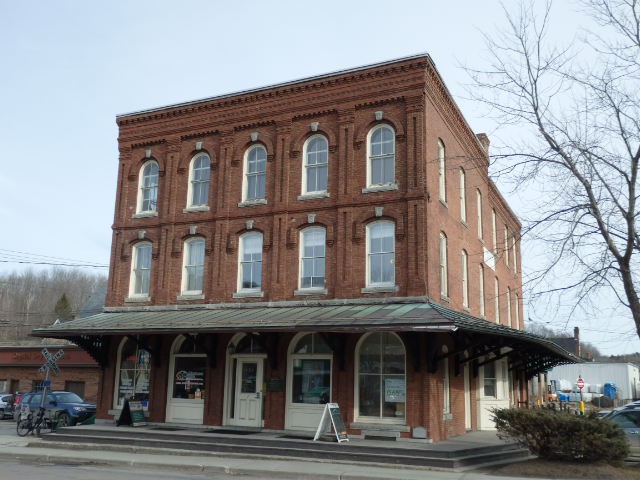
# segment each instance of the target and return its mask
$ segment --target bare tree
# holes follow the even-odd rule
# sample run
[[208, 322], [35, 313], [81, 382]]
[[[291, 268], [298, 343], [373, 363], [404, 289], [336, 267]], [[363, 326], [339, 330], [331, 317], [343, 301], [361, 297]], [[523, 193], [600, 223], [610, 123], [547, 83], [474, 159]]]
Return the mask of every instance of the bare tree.
[[[490, 66], [482, 69], [468, 69], [473, 80], [473, 96], [488, 106], [504, 128], [526, 134], [493, 156], [494, 173], [514, 182], [514, 188], [541, 191], [523, 231], [544, 242], [546, 261], [535, 284], [539, 291], [546, 278], [563, 279], [565, 284], [545, 292], [565, 293], [569, 290], [574, 297], [574, 308], [605, 290], [611, 291], [630, 312], [640, 337], [640, 302], [638, 298], [638, 285], [640, 242], [638, 231], [638, 165], [640, 158], [640, 4], [635, 0], [582, 0], [580, 13], [592, 27], [578, 32], [566, 48], [550, 40], [549, 31], [553, 10], [548, 2], [540, 13], [536, 11], [536, 3], [521, 4], [517, 12], [511, 13], [505, 9], [507, 28], [485, 35], [490, 57]], [[574, 18], [565, 26], [579, 22]]]

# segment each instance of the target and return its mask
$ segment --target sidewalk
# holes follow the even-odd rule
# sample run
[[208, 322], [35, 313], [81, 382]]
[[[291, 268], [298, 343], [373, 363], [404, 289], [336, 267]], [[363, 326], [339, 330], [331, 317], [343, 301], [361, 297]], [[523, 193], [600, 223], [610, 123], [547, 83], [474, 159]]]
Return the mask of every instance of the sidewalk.
[[0, 459], [23, 461], [37, 463], [53, 463], [99, 465], [148, 469], [176, 470], [184, 473], [250, 475], [259, 478], [314, 480], [380, 480], [384, 479], [403, 480], [507, 480], [517, 478], [495, 476], [469, 471], [460, 472], [440, 471], [415, 468], [394, 468], [387, 466], [355, 466], [330, 462], [281, 460], [276, 458], [269, 460], [230, 455], [181, 455], [181, 451], [156, 453], [146, 452], [144, 448], [137, 448], [128, 452], [107, 449], [103, 446], [81, 445], [62, 449], [52, 448], [50, 443], [41, 442], [38, 438], [0, 435]]

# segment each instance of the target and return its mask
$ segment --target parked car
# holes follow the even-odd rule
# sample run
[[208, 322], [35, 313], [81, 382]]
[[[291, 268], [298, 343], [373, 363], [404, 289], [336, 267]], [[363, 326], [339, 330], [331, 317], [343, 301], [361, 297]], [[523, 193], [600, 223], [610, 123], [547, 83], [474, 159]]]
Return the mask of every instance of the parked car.
[[634, 459], [640, 459], [640, 407], [628, 408], [613, 411], [608, 415], [603, 418], [616, 424], [623, 429], [630, 445], [630, 457], [634, 457]]
[[[63, 391], [52, 391], [47, 393], [47, 395], [44, 406], [46, 410], [56, 411], [55, 416], [58, 426], [67, 426], [74, 425], [84, 422], [96, 414], [96, 405], [85, 401], [75, 393]], [[22, 408], [28, 407], [30, 411], [35, 412], [40, 407], [42, 399], [42, 392], [30, 392], [22, 395], [20, 404], [20, 408], [16, 408], [13, 419], [18, 420]]]
[[12, 417], [14, 408], [14, 395], [9, 393], [0, 393], [0, 419], [4, 419], [6, 417]]

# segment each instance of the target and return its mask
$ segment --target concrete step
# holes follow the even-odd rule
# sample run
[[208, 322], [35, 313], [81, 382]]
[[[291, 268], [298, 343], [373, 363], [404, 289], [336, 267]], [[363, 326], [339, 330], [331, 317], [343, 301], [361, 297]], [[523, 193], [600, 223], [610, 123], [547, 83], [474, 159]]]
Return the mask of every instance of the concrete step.
[[231, 433], [224, 429], [183, 430], [118, 428], [110, 429], [97, 429], [69, 427], [43, 436], [42, 440], [50, 446], [67, 448], [71, 445], [81, 448], [98, 445], [114, 450], [120, 449], [124, 451], [143, 450], [147, 453], [167, 454], [170, 450], [173, 454], [198, 455], [205, 453], [265, 458], [321, 460], [354, 464], [386, 465], [448, 469], [469, 468], [498, 463], [511, 462], [526, 458], [529, 452], [513, 444], [501, 444], [447, 447], [442, 444], [415, 444], [386, 441], [337, 443], [329, 441], [312, 441], [312, 437], [297, 436], [270, 433], [239, 431]]

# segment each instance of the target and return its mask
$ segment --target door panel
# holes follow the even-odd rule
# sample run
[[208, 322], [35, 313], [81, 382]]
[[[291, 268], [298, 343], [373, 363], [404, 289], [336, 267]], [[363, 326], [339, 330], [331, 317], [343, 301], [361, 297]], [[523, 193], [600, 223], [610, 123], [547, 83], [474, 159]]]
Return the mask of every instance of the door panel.
[[234, 424], [242, 426], [262, 427], [262, 391], [263, 375], [262, 360], [254, 359], [246, 359], [238, 358], [236, 377], [236, 399]]

